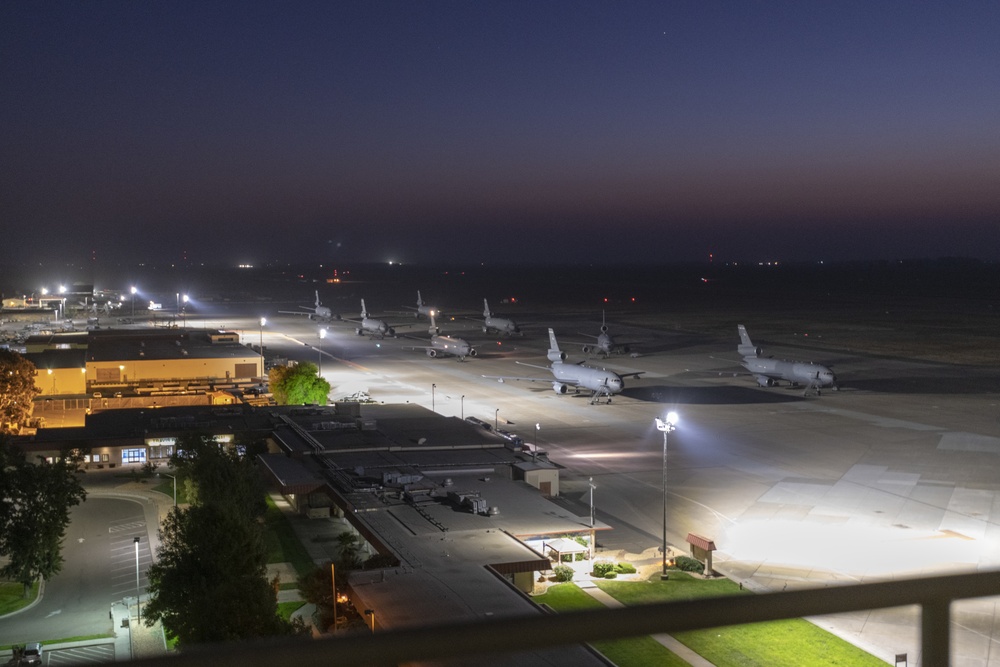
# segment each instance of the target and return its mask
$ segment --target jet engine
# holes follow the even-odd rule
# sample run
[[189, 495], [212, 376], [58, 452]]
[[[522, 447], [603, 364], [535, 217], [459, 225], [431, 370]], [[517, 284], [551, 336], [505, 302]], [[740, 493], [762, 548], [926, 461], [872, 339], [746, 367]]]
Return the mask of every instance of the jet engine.
[[432, 358], [436, 358], [438, 356], [438, 352], [436, 349], [430, 348], [426, 350], [427, 355]]
[[748, 357], [760, 357], [762, 354], [762, 349], [759, 347], [743, 345], [742, 344], [738, 346], [738, 353], [745, 358]]
[[468, 355], [474, 357], [478, 354], [476, 349], [472, 348], [470, 348]]
[[591, 346], [587, 345], [583, 345], [585, 346], [582, 346], [582, 352], [585, 354], [589, 354], [591, 350]]
[[564, 352], [557, 350], [552, 350], [550, 349], [547, 354], [548, 360], [552, 362], [560, 362], [566, 360], [566, 355]]
[[566, 394], [568, 391], [568, 387], [565, 383], [554, 382], [552, 386], [554, 391], [559, 394]]
[[363, 332], [361, 328], [356, 328], [356, 335], [360, 336], [364, 333]]
[[772, 387], [776, 386], [775, 380], [769, 377], [759, 375], [755, 377], [757, 382], [759, 386], [764, 387]]

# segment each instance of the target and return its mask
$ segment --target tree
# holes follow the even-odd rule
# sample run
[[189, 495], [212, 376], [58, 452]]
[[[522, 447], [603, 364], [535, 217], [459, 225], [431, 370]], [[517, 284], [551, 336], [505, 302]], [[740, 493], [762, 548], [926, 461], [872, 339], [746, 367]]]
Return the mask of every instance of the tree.
[[178, 437], [175, 452], [170, 460], [184, 482], [188, 503], [202, 505], [220, 504], [238, 511], [249, 521], [262, 516], [266, 511], [265, 489], [252, 457], [243, 455], [239, 448], [219, 444], [210, 435], [191, 433]]
[[294, 366], [276, 366], [269, 371], [269, 383], [272, 394], [279, 405], [292, 405], [313, 404], [326, 405], [331, 386], [326, 380], [318, 376], [318, 369], [316, 365], [308, 362], [302, 362]]
[[259, 524], [247, 520], [243, 514], [220, 503], [171, 509], [160, 533], [161, 542], [156, 561], [148, 570], [150, 599], [145, 610], [145, 622], [148, 626], [160, 620], [168, 635], [176, 638], [181, 646], [212, 642], [242, 640], [289, 634], [292, 627], [278, 616], [276, 596], [266, 575], [266, 556]]
[[30, 416], [33, 408], [33, 398], [41, 392], [35, 385], [36, 366], [20, 355], [7, 349], [0, 349], [0, 433], [17, 433]]
[[60, 571], [64, 561], [61, 553], [62, 543], [70, 518], [70, 508], [85, 500], [86, 493], [76, 476], [75, 458], [65, 457], [51, 463], [40, 458], [36, 464], [29, 463], [21, 450], [3, 441], [0, 445], [0, 555], [7, 558], [8, 562], [0, 571], [1, 576], [21, 582], [26, 597], [33, 583], [40, 577], [52, 577]]

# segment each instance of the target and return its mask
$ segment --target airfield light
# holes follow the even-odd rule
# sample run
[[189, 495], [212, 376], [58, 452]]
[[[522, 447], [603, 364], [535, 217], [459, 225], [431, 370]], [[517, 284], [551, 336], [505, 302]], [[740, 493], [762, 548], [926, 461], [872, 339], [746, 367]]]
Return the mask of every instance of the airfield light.
[[44, 287], [41, 290], [42, 295], [48, 295], [49, 291], [48, 288]]
[[59, 288], [59, 293], [62, 294], [66, 293], [67, 289], [65, 285], [60, 285]]
[[667, 461], [668, 434], [675, 429], [678, 422], [677, 412], [669, 411], [665, 420], [655, 419], [656, 426], [663, 434], [662, 479], [662, 537], [661, 552], [662, 564], [661, 579], [668, 579], [667, 566]]

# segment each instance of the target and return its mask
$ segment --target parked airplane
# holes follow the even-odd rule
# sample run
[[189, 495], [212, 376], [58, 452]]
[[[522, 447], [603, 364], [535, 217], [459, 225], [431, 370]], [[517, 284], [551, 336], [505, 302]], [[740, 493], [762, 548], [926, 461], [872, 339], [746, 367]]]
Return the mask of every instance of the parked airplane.
[[370, 318], [366, 308], [364, 299], [361, 299], [361, 307], [360, 320], [344, 318], [347, 321], [355, 323], [359, 325], [355, 330], [358, 336], [367, 335], [372, 338], [377, 338], [381, 339], [387, 336], [396, 337], [395, 329], [383, 320], [379, 319]]
[[428, 331], [431, 335], [430, 345], [420, 346], [405, 346], [404, 349], [424, 349], [428, 356], [434, 358], [441, 356], [456, 356], [460, 361], [464, 361], [467, 356], [477, 357], [477, 351], [464, 339], [450, 336], [440, 335], [440, 331], [435, 322], [435, 313], [431, 310], [430, 315], [431, 324]]
[[577, 391], [581, 387], [591, 391], [591, 405], [603, 397], [607, 397], [607, 403], [611, 402], [612, 396], [621, 392], [624, 387], [623, 377], [638, 377], [642, 372], [630, 373], [623, 376], [606, 369], [586, 366], [581, 362], [575, 364], [565, 363], [566, 355], [560, 350], [553, 329], [549, 328], [550, 348], [547, 355], [548, 360], [552, 362], [550, 366], [541, 366], [519, 362], [515, 362], [523, 365], [550, 371], [554, 379], [542, 378], [502, 376], [492, 376], [484, 375], [483, 377], [497, 380], [502, 383], [508, 380], [540, 382], [551, 382], [554, 391], [559, 394], [566, 394], [571, 386]]
[[582, 346], [583, 353], [588, 354], [592, 353], [609, 357], [613, 354], [627, 354], [631, 351], [628, 345], [616, 342], [613, 336], [609, 333], [606, 323], [604, 310], [602, 313], [602, 324], [600, 330], [600, 335], [596, 336], [584, 333], [578, 333], [580, 335], [595, 339], [595, 344], [586, 344]]
[[744, 325], [740, 324], [738, 330], [741, 342], [738, 346], [738, 351], [743, 357], [742, 365], [753, 374], [760, 386], [775, 386], [780, 381], [785, 381], [794, 386], [804, 384], [806, 396], [813, 388], [818, 396], [822, 388], [828, 386], [836, 390], [836, 377], [828, 367], [813, 363], [787, 361], [761, 357], [762, 352], [760, 348], [753, 345]]
[[317, 290], [315, 293], [315, 304], [313, 307], [305, 306], [300, 306], [300, 308], [311, 310], [313, 312], [291, 311], [277, 311], [281, 314], [288, 314], [306, 316], [311, 320], [315, 320], [323, 322], [329, 322], [335, 320], [341, 320], [340, 314], [333, 314], [330, 308], [322, 305]]
[[441, 311], [435, 307], [425, 304], [422, 299], [420, 291], [418, 289], [417, 296], [416, 307], [408, 306], [403, 306], [406, 308], [413, 311], [414, 318], [418, 318], [422, 316], [429, 318], [433, 316], [441, 316]]
[[482, 327], [483, 333], [488, 333], [492, 331], [509, 336], [514, 334], [523, 335], [516, 322], [508, 318], [498, 317], [491, 312], [486, 298], [484, 298], [484, 321]]

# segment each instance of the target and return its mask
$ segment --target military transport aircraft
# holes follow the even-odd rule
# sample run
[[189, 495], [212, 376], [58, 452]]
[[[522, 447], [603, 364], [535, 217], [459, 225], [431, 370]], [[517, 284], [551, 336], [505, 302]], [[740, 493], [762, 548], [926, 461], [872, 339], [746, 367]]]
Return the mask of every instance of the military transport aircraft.
[[628, 373], [623, 376], [606, 369], [586, 366], [581, 362], [575, 364], [565, 363], [566, 355], [559, 348], [553, 329], [549, 328], [550, 348], [547, 355], [548, 360], [552, 362], [550, 366], [541, 366], [520, 362], [515, 362], [530, 367], [548, 370], [552, 373], [552, 379], [542, 378], [483, 375], [484, 378], [495, 379], [502, 383], [508, 380], [539, 382], [551, 382], [554, 391], [559, 394], [566, 394], [571, 386], [575, 391], [582, 387], [592, 392], [590, 403], [595, 403], [602, 397], [607, 397], [607, 403], [611, 402], [612, 396], [621, 392], [624, 387], [623, 377], [638, 377], [642, 372]]
[[584, 354], [595, 354], [600, 356], [609, 357], [615, 354], [629, 354], [630, 350], [629, 345], [617, 342], [613, 336], [609, 333], [606, 323], [604, 310], [602, 313], [602, 323], [599, 336], [578, 332], [578, 335], [584, 336], [595, 339], [595, 343], [582, 345], [582, 350]]
[[333, 314], [330, 308], [322, 305], [317, 290], [315, 293], [315, 304], [313, 307], [305, 306], [298, 306], [301, 308], [313, 311], [312, 312], [294, 311], [277, 311], [281, 314], [289, 314], [294, 315], [307, 316], [310, 320], [314, 320], [322, 322], [328, 322], [336, 320], [341, 320], [340, 314]]
[[382, 339], [387, 336], [393, 337], [397, 336], [395, 329], [383, 320], [371, 318], [366, 308], [364, 299], [361, 299], [361, 308], [360, 319], [342, 318], [346, 321], [357, 324], [355, 331], [358, 336], [368, 335], [371, 338], [377, 338]]
[[762, 352], [760, 348], [753, 345], [744, 325], [740, 324], [738, 330], [741, 341], [737, 349], [743, 360], [742, 364], [756, 379], [759, 386], [768, 387], [777, 385], [779, 381], [784, 381], [793, 386], [805, 385], [804, 395], [808, 395], [811, 389], [819, 396], [821, 388], [829, 386], [836, 390], [836, 377], [828, 367], [813, 363], [779, 360], [761, 357]]
[[419, 346], [404, 346], [404, 349], [423, 349], [429, 357], [435, 358], [441, 356], [456, 356], [462, 362], [469, 356], [476, 357], [478, 352], [464, 339], [440, 334], [440, 329], [435, 324], [435, 313], [432, 309], [430, 316], [431, 323], [428, 331], [431, 335], [429, 345]]
[[408, 306], [403, 306], [408, 310], [413, 311], [413, 318], [438, 316], [439, 318], [442, 314], [441, 311], [433, 306], [428, 305], [423, 302], [420, 291], [417, 289], [417, 296], [416, 307]]
[[509, 336], [514, 334], [523, 335], [518, 325], [512, 320], [508, 318], [498, 317], [490, 311], [486, 297], [484, 300], [484, 310], [483, 314], [484, 318], [482, 329], [483, 333], [488, 333], [492, 331]]

